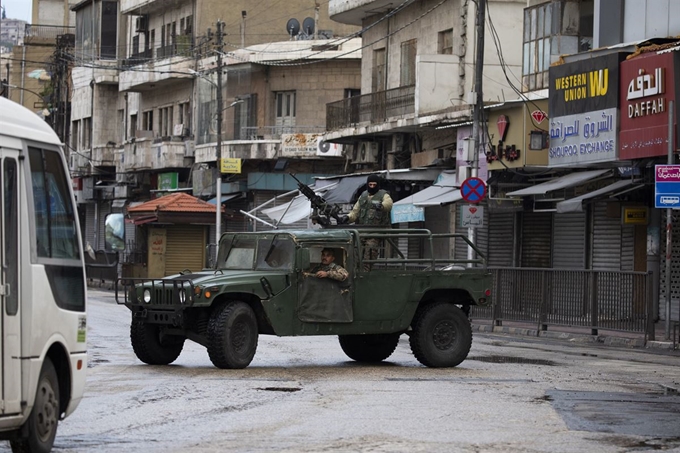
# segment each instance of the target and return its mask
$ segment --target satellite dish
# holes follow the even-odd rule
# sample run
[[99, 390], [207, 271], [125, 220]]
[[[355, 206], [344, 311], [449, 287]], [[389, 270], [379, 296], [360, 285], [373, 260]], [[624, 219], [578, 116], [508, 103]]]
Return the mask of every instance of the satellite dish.
[[303, 28], [304, 33], [308, 35], [312, 35], [314, 32], [314, 19], [310, 17], [308, 17], [303, 20], [302, 30]]
[[294, 18], [290, 18], [292, 19], [289, 19], [286, 25], [286, 29], [288, 33], [291, 37], [294, 36], [298, 35], [300, 31], [300, 24], [298, 20]]

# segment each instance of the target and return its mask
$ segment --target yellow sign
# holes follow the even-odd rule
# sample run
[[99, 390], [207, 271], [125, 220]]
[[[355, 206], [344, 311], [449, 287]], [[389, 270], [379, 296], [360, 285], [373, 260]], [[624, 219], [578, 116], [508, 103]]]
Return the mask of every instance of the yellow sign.
[[648, 211], [646, 207], [623, 207], [623, 224], [637, 224], [646, 225], [648, 222]]
[[221, 173], [241, 174], [241, 168], [242, 160], [239, 158], [221, 158]]

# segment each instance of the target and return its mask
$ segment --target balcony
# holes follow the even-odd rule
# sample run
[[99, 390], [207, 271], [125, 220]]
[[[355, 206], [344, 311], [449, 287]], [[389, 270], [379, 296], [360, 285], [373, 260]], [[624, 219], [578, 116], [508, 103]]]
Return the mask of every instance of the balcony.
[[183, 79], [190, 79], [194, 77], [189, 71], [193, 65], [191, 50], [193, 36], [188, 35], [179, 35], [174, 43], [132, 54], [128, 59], [124, 60], [123, 65], [128, 69], [121, 72], [119, 78], [119, 91], [146, 91], [168, 83], [181, 81]]
[[192, 147], [183, 141], [175, 140], [171, 138], [165, 139], [138, 139], [134, 142], [130, 143], [126, 143], [123, 150], [116, 153], [116, 172], [121, 173], [131, 171], [154, 170], [161, 170], [169, 168], [182, 168], [190, 164], [194, 160], [189, 157], [193, 152]]
[[56, 44], [57, 38], [66, 35], [71, 35], [73, 36], [72, 40], [75, 41], [75, 27], [65, 26], [38, 25], [32, 24], [25, 24], [25, 31], [24, 42], [26, 45], [35, 44]]
[[156, 0], [121, 0], [120, 2], [121, 14], [126, 15], [138, 15], [147, 14], [162, 10], [165, 7], [167, 7], [166, 1]]
[[360, 124], [372, 124], [385, 122], [387, 119], [403, 117], [415, 113], [415, 85], [407, 86], [353, 97], [327, 104], [326, 127], [329, 131], [358, 126]]
[[115, 166], [115, 152], [118, 146], [104, 145], [102, 146], [94, 146], [92, 150], [91, 165], [95, 167], [108, 166]]
[[329, 13], [331, 20], [336, 22], [360, 26], [365, 18], [379, 14], [384, 14], [395, 7], [395, 3], [390, 0], [355, 0], [351, 1], [343, 0], [330, 0], [329, 5]]

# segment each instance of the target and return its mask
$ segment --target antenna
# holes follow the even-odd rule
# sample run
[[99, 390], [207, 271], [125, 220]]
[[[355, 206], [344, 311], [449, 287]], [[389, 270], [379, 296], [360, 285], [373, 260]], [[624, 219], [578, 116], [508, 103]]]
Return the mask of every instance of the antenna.
[[298, 20], [294, 18], [290, 18], [292, 19], [289, 19], [286, 25], [286, 29], [288, 33], [291, 37], [293, 37], [299, 34], [300, 30], [300, 24]]
[[311, 36], [314, 32], [315, 26], [314, 28], [315, 23], [314, 19], [310, 17], [306, 17], [303, 21], [302, 29], [306, 35]]

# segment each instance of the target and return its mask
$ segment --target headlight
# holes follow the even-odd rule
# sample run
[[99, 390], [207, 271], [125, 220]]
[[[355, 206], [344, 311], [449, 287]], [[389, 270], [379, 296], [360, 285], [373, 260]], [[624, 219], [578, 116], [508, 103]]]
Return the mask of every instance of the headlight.
[[151, 300], [151, 293], [149, 289], [144, 289], [143, 294], [143, 299], [145, 303], [149, 303]]
[[178, 294], [180, 303], [183, 304], [185, 303], [186, 299], [186, 290], [184, 289], [180, 289]]

